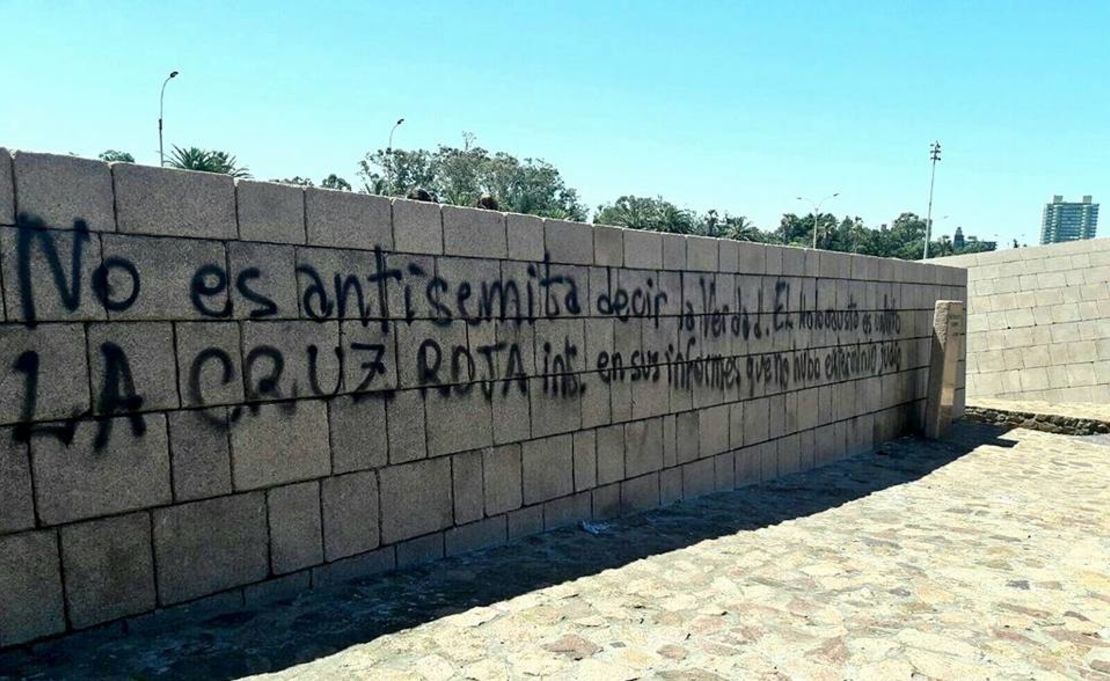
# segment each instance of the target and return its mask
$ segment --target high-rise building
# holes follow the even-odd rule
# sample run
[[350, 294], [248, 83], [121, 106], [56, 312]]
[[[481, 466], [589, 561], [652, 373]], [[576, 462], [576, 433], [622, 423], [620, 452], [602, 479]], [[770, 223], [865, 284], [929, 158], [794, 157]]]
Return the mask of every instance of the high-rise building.
[[962, 227], [957, 226], [953, 239], [953, 245], [956, 250], [964, 248], [965, 244], [965, 239], [962, 231]]
[[1048, 244], [1094, 238], [1096, 234], [1099, 204], [1093, 203], [1091, 194], [1083, 196], [1081, 202], [1063, 202], [1063, 195], [1055, 195], [1051, 203], [1046, 204], [1043, 213], [1041, 235], [1041, 244]]

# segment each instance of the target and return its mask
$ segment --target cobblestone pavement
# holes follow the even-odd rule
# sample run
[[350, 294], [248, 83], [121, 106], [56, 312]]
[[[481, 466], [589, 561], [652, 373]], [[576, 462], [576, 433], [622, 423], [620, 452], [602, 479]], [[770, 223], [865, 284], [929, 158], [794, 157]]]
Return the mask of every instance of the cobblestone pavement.
[[974, 398], [968, 401], [969, 406], [995, 410], [1061, 416], [1110, 422], [1110, 404], [1088, 403], [1053, 403], [1041, 401], [1023, 401], [989, 398]]
[[275, 679], [883, 679], [1110, 679], [1110, 448], [1093, 441], [1025, 430], [1007, 432], [984, 425], [964, 424], [943, 444], [904, 440], [822, 469], [612, 523], [597, 535], [573, 528], [332, 591], [305, 594], [294, 601], [169, 632], [121, 637], [73, 637], [24, 655], [0, 657], [0, 669], [47, 678], [230, 678], [276, 670]]

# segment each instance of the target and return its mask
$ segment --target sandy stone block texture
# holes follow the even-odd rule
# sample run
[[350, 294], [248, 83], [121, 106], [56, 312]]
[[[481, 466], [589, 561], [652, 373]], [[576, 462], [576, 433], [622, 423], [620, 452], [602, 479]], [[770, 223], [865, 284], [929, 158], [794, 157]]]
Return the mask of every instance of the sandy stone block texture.
[[323, 562], [323, 551], [320, 488], [319, 482], [312, 481], [270, 489], [267, 493], [268, 523], [270, 534], [270, 551], [271, 569], [276, 574], [285, 574]]
[[[106, 318], [104, 307], [92, 289], [95, 273], [101, 264], [97, 235], [83, 232], [4, 227], [0, 231], [0, 268], [4, 286], [3, 293], [7, 320], [29, 322], [94, 320]], [[55, 279], [55, 268], [60, 266], [64, 276], [62, 282]], [[74, 261], [79, 262], [75, 273], [70, 267]]]
[[30, 443], [38, 515], [43, 523], [49, 525], [166, 504], [171, 502], [170, 470], [165, 417], [161, 414], [147, 414], [141, 416], [104, 419], [99, 421], [83, 421], [77, 425], [72, 442], [68, 446], [54, 437], [35, 437]]
[[176, 345], [178, 389], [184, 406], [205, 406], [241, 403], [244, 398], [241, 361], [241, 337], [239, 324], [231, 321], [218, 322], [182, 322], [174, 324], [174, 337]]
[[83, 628], [122, 617], [141, 613], [154, 608], [156, 601], [152, 552], [150, 515], [146, 513], [135, 514], [91, 521], [63, 527], [60, 532], [61, 550], [69, 618], [75, 628]]
[[[100, 236], [109, 299], [117, 309], [109, 309], [108, 315], [111, 320], [176, 320], [203, 319], [216, 316], [227, 309], [228, 294], [225, 247], [222, 242], [191, 239], [106, 234]], [[201, 294], [205, 310], [198, 309], [193, 300], [194, 288], [211, 293]]]
[[450, 255], [493, 258], [507, 258], [506, 218], [505, 214], [495, 211], [443, 205], [442, 210], [445, 254]]
[[449, 394], [445, 395], [438, 389], [428, 390], [425, 397], [428, 454], [435, 456], [484, 447], [493, 444], [493, 434], [491, 405], [475, 385], [466, 395]]
[[15, 207], [12, 160], [11, 154], [6, 148], [0, 147], [0, 225], [14, 225]]
[[663, 247], [665, 234], [643, 230], [625, 229], [621, 230], [623, 241], [624, 266], [629, 268], [650, 269], [657, 269], [663, 267]]
[[451, 467], [449, 458], [437, 458], [388, 467], [380, 471], [382, 523], [382, 540], [386, 543], [392, 543], [452, 526], [453, 512], [451, 493]]
[[230, 454], [227, 429], [227, 410], [221, 407], [216, 409], [174, 411], [167, 414], [175, 501], [187, 501], [228, 494], [232, 492]]
[[376, 548], [379, 544], [379, 500], [377, 476], [371, 471], [326, 478], [321, 482], [323, 518], [324, 553], [326, 560], [331, 561], [364, 552]]
[[512, 444], [483, 450], [483, 472], [485, 511], [487, 516], [492, 516], [517, 509], [522, 505], [522, 478], [521, 447], [517, 444]]
[[687, 236], [687, 266], [688, 270], [713, 272], [718, 270], [719, 260], [719, 251], [718, 240], [710, 237], [692, 236]]
[[[290, 245], [247, 242], [230, 242], [228, 246], [228, 287], [231, 291], [232, 317], [236, 319], [264, 320], [269, 319], [296, 319], [299, 313], [298, 284], [296, 272], [295, 248]], [[206, 300], [205, 306], [214, 311], [219, 309]]]
[[90, 231], [116, 231], [116, 225], [111, 172], [107, 163], [96, 160], [84, 159], [71, 156], [40, 153], [18, 152], [14, 156], [14, 173], [16, 192], [16, 213], [30, 221], [41, 220], [44, 226], [59, 229], [73, 229], [80, 220]]
[[394, 250], [392, 230], [391, 203], [389, 198], [351, 192], [309, 188], [305, 190], [305, 215], [308, 244], [315, 245], [367, 250], [377, 247], [389, 251]]
[[536, 505], [517, 510], [508, 514], [507, 519], [509, 540], [511, 541], [518, 538], [538, 533], [543, 531], [543, 518], [542, 505]]
[[4, 534], [32, 528], [35, 522], [32, 485], [28, 449], [27, 443], [16, 442], [14, 430], [4, 427], [0, 432], [0, 534]]
[[451, 456], [454, 509], [454, 523], [460, 525], [481, 519], [484, 515], [483, 480], [483, 453], [480, 449]]
[[394, 198], [392, 202], [392, 220], [394, 249], [399, 252], [439, 255], [443, 253], [443, 233], [441, 207], [438, 203]]
[[331, 472], [327, 417], [324, 402], [317, 400], [300, 400], [293, 403], [262, 404], [240, 410], [238, 419], [233, 419], [230, 433], [233, 481], [236, 490], [246, 490], [326, 476]]
[[452, 556], [505, 543], [507, 536], [507, 523], [506, 516], [493, 517], [446, 530], [444, 537], [446, 556]]
[[660, 504], [659, 483], [659, 473], [654, 473], [626, 480], [621, 483], [621, 508], [623, 514], [631, 513], [656, 507]]
[[662, 268], [669, 271], [681, 271], [687, 269], [688, 263], [688, 256], [686, 239], [684, 235], [664, 233], [660, 235], [662, 240]]
[[0, 392], [0, 423], [9, 423], [66, 418], [86, 412], [91, 404], [87, 376], [84, 328], [77, 324], [49, 324], [31, 329], [23, 326], [7, 325], [0, 327], [0, 361], [4, 366], [28, 372], [38, 369], [34, 403], [24, 400], [28, 384], [19, 385], [18, 376], [13, 374], [7, 387]]
[[332, 465], [335, 474], [382, 467], [387, 464], [388, 454], [386, 415], [386, 400], [375, 395], [360, 396], [341, 396], [327, 401], [331, 439]]
[[124, 163], [111, 165], [114, 184], [118, 227], [120, 232], [221, 239], [234, 239], [238, 236], [236, 218], [234, 179], [226, 175], [142, 166]]
[[623, 229], [604, 226], [596, 226], [592, 228], [594, 242], [593, 246], [594, 254], [594, 264], [601, 266], [608, 266], [619, 267], [623, 265], [624, 257], [623, 250], [624, 244]]
[[662, 419], [654, 418], [629, 423], [625, 425], [625, 475], [630, 478], [661, 469], [663, 465], [663, 424]]
[[571, 525], [583, 521], [591, 520], [592, 514], [592, 496], [589, 490], [572, 495], [549, 501], [543, 504], [544, 512], [544, 530], [550, 530]]
[[427, 457], [424, 399], [419, 390], [403, 390], [395, 393], [386, 403], [388, 434], [389, 463], [394, 464], [402, 463]]
[[264, 492], [251, 492], [157, 509], [153, 513], [154, 550], [160, 604], [169, 605], [263, 579], [269, 572], [266, 499]]
[[[94, 390], [100, 390], [100, 395], [94, 395], [96, 413], [100, 415], [133, 411], [146, 411], [178, 408], [179, 404], [172, 323], [168, 322], [135, 322], [124, 324], [98, 323], [89, 325], [88, 332], [90, 376]], [[118, 382], [122, 399], [128, 399], [128, 375], [140, 400], [131, 405], [121, 405], [118, 400], [112, 399], [106, 387]]]
[[544, 219], [545, 245], [552, 262], [571, 264], [590, 265], [594, 264], [594, 250], [595, 228], [588, 224], [552, 219]]
[[236, 185], [236, 194], [239, 230], [239, 237], [244, 240], [296, 244], [303, 244], [306, 240], [305, 217], [305, 189], [301, 186], [243, 180], [237, 180]]
[[526, 505], [568, 495], [573, 492], [573, 465], [572, 438], [569, 434], [525, 442], [522, 447], [523, 498]]
[[0, 537], [0, 646], [13, 645], [63, 631], [66, 627], [57, 540], [53, 531], [40, 531]]
[[[247, 401], [285, 399], [334, 394], [340, 383], [340, 363], [335, 351], [340, 343], [338, 322], [301, 321], [272, 321], [244, 322], [241, 326], [244, 351], [244, 387]], [[316, 347], [314, 360], [310, 347]]]
[[539, 262], [543, 260], [545, 249], [543, 219], [535, 216], [509, 213], [506, 214], [507, 228], [508, 257], [513, 260], [520, 260], [532, 262]]

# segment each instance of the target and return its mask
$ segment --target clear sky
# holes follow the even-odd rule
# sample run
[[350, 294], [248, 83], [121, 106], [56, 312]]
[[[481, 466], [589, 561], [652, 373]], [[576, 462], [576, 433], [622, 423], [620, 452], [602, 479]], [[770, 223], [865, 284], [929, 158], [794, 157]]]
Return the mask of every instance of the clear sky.
[[1075, 201], [1083, 193], [1110, 203], [1110, 2], [869, 1], [663, 2], [634, 1], [486, 2], [89, 2], [0, 0], [2, 35], [0, 146], [94, 156], [108, 147], [129, 151], [142, 163], [157, 163], [158, 88], [170, 69], [181, 70], [166, 92], [166, 143], [229, 150], [259, 178], [339, 174], [354, 182], [358, 161], [368, 150], [384, 147], [393, 121], [406, 117], [393, 142], [403, 148], [461, 145], [461, 131], [473, 131], [482, 147], [552, 161], [591, 208], [625, 194], [658, 195], [699, 211], [713, 207], [752, 218], [762, 228], [776, 226], [783, 211], [808, 212], [794, 197], [839, 193], [826, 210], [860, 216], [869, 224], [887, 223], [903, 210], [925, 214], [929, 180], [928, 144], [942, 142], [934, 211], [936, 231], [949, 234], [960, 224], [967, 234], [1036, 243], [1042, 205], [1058, 192]]

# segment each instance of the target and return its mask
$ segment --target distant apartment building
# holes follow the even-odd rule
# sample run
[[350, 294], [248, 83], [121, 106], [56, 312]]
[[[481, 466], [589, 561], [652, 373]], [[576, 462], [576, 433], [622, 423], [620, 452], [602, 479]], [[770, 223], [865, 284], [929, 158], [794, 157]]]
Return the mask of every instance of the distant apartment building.
[[1046, 204], [1043, 213], [1041, 235], [1041, 245], [1094, 238], [1096, 234], [1099, 204], [1093, 203], [1091, 194], [1083, 196], [1081, 202], [1063, 202], [1063, 195], [1055, 195], [1051, 203]]

